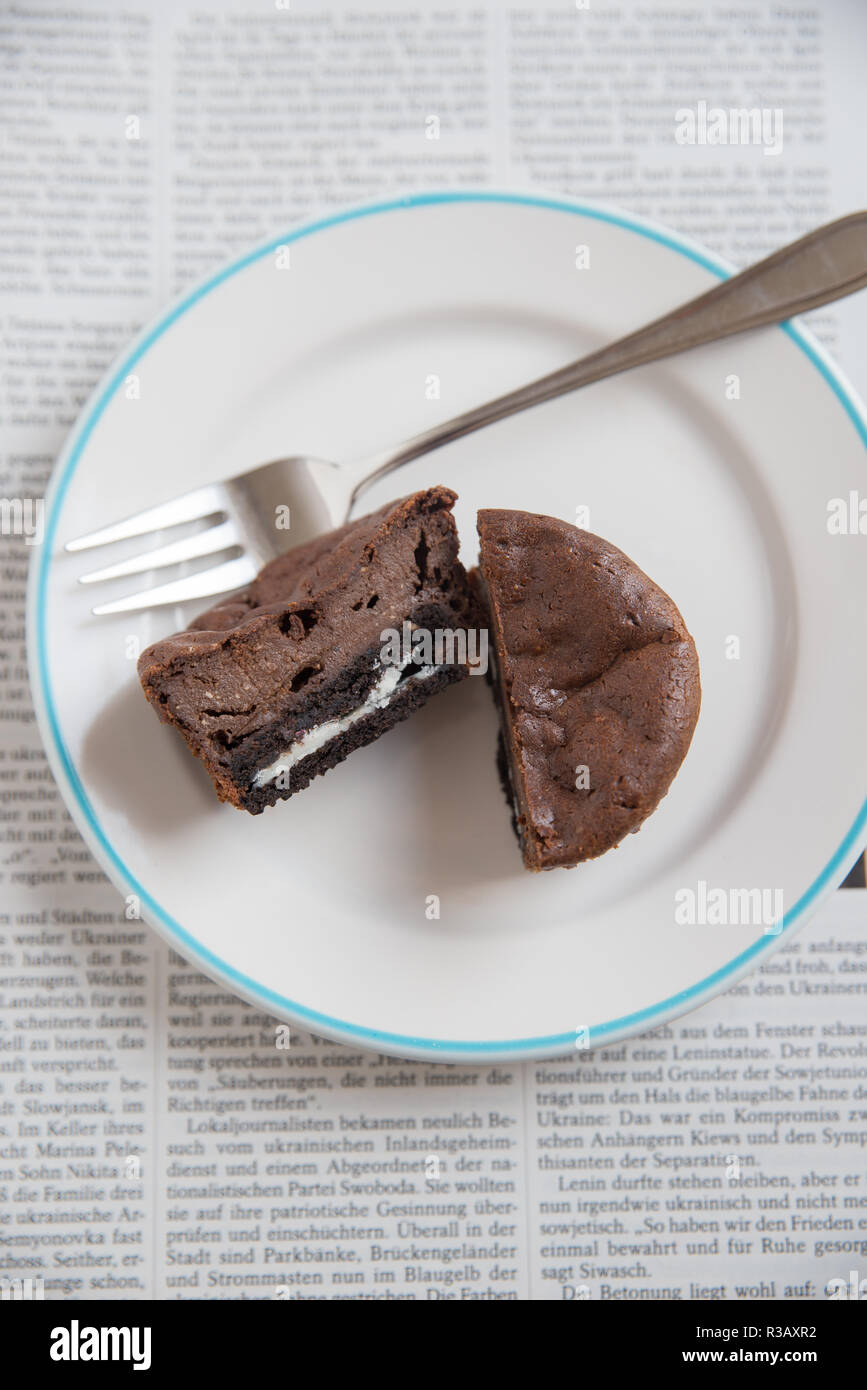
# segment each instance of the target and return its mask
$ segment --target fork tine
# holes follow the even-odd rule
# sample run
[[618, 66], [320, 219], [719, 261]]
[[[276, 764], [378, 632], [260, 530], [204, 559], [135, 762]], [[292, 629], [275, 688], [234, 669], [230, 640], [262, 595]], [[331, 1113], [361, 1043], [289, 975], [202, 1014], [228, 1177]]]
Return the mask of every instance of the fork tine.
[[222, 490], [214, 486], [206, 486], [130, 516], [118, 522], [69, 541], [65, 545], [66, 551], [79, 551], [164, 529], [186, 522], [202, 519], [212, 514], [226, 512]]
[[182, 579], [135, 593], [124, 598], [94, 607], [92, 613], [99, 616], [185, 602], [218, 594], [242, 587], [252, 582], [258, 572], [258, 567], [251, 556], [245, 555]]
[[243, 543], [237, 524], [231, 520], [213, 526], [181, 540], [137, 555], [113, 565], [79, 576], [79, 583], [89, 584], [149, 571], [237, 547], [243, 548]]

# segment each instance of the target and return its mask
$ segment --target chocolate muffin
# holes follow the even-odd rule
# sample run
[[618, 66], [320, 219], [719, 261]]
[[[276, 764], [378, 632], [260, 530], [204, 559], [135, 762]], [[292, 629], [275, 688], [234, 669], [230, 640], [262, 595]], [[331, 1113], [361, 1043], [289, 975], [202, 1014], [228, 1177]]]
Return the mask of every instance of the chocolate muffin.
[[601, 855], [641, 825], [664, 797], [689, 748], [700, 706], [699, 668], [695, 646], [674, 603], [620, 549], [562, 520], [518, 511], [486, 510], [479, 512], [480, 566], [473, 578], [489, 618], [491, 648], [496, 662], [493, 680], [501, 718], [500, 766], [527, 869], [565, 868]]
[[298, 547], [267, 565], [248, 590], [227, 598], [197, 618], [187, 630], [153, 644], [139, 657], [138, 670], [145, 694], [162, 720], [176, 726], [210, 773], [219, 798], [255, 814], [306, 787], [314, 777], [338, 764], [354, 749], [371, 742], [445, 686], [466, 676], [473, 656], [464, 633], [477, 616], [465, 572], [458, 559], [458, 540], [451, 511], [456, 495], [446, 488], [433, 486]]

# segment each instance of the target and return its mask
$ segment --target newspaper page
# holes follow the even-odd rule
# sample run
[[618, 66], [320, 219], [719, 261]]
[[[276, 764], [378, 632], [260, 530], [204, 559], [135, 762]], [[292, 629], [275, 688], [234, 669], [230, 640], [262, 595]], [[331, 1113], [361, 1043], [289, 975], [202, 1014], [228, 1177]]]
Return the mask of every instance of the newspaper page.
[[[39, 740], [27, 685], [24, 619], [26, 569], [38, 526], [24, 534], [5, 515], [0, 547], [0, 1271], [3, 1295], [77, 1299], [741, 1300], [858, 1297], [867, 1244], [867, 894], [838, 891], [800, 935], [723, 997], [643, 1038], [542, 1063], [447, 1066], [369, 1055], [291, 1030], [285, 1047], [275, 1047], [275, 1023], [204, 977], [135, 920], [89, 855], [55, 789]], [[343, 6], [303, 0], [63, 5], [15, 0], [0, 6], [0, 342], [0, 492], [6, 499], [42, 499], [58, 451], [93, 385], [129, 336], [189, 283], [277, 230], [334, 207], [423, 188], [520, 187], [600, 199], [677, 226], [741, 265], [867, 199], [862, 148], [867, 99], [851, 55], [867, 51], [867, 10], [856, 0], [819, 4], [574, 3]], [[867, 391], [867, 323], [861, 303], [817, 311], [810, 326]], [[701, 103], [771, 112], [761, 144], [732, 149], [701, 142]], [[694, 116], [676, 139], [676, 112]]]

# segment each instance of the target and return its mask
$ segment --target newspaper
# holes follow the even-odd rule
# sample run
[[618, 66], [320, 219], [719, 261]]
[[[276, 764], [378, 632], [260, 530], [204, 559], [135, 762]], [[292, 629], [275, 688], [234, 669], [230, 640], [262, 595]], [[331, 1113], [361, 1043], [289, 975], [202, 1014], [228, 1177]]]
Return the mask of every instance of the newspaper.
[[[745, 981], [700, 1010], [637, 1040], [548, 1062], [447, 1067], [363, 1054], [276, 1024], [201, 975], [125, 910], [84, 846], [54, 787], [34, 723], [25, 668], [23, 589], [39, 509], [29, 532], [4, 513], [0, 555], [0, 1293], [54, 1299], [768, 1299], [864, 1297], [867, 1224], [867, 895], [838, 891], [803, 932]], [[0, 6], [0, 333], [2, 337], [0, 492], [6, 499], [41, 499], [58, 449], [94, 383], [130, 334], [191, 281], [280, 228], [336, 206], [426, 188], [510, 186], [602, 199], [679, 227], [740, 264], [865, 201], [863, 149], [867, 97], [855, 65], [867, 42], [867, 11], [858, 0], [785, 6], [758, 0], [747, 6], [587, 0], [556, 3], [344, 6], [307, 0], [102, 4]], [[867, 392], [867, 324], [862, 303], [816, 312], [811, 327]]]

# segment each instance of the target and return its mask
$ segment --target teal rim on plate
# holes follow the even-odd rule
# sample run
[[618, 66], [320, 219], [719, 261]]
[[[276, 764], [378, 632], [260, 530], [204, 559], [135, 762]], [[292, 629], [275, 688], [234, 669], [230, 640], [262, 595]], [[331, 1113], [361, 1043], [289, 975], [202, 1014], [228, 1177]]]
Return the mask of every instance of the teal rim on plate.
[[[301, 226], [272, 239], [205, 279], [143, 332], [92, 395], [61, 454], [47, 496], [44, 540], [32, 559], [28, 600], [28, 646], [38, 723], [55, 773], [104, 868], [121, 891], [134, 893], [142, 904], [144, 918], [193, 962], [263, 1009], [286, 1015], [301, 1026], [336, 1039], [409, 1056], [450, 1062], [551, 1057], [575, 1048], [575, 1032], [491, 1041], [436, 1039], [396, 1034], [334, 1018], [293, 1001], [232, 967], [210, 951], [168, 913], [136, 878], [112, 845], [98, 819], [65, 744], [56, 713], [47, 650], [47, 585], [54, 539], [66, 491], [102, 412], [137, 362], [176, 321], [216, 287], [277, 248], [354, 219], [425, 206], [450, 203], [485, 203], [521, 205], [574, 214], [608, 223], [668, 247], [725, 280], [733, 273], [731, 266], [688, 240], [638, 217], [564, 198], [484, 190], [422, 194], [360, 206]], [[594, 1025], [589, 1031], [588, 1048], [653, 1028], [697, 1006], [730, 985], [776, 947], [780, 935], [792, 929], [839, 881], [867, 839], [867, 798], [837, 851], [786, 915], [776, 936], [763, 936], [725, 965], [689, 988], [634, 1013]], [[809, 359], [831, 389], [867, 450], [867, 417], [845, 379], [808, 332], [790, 320], [779, 326]]]

